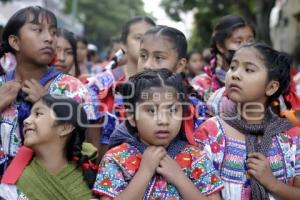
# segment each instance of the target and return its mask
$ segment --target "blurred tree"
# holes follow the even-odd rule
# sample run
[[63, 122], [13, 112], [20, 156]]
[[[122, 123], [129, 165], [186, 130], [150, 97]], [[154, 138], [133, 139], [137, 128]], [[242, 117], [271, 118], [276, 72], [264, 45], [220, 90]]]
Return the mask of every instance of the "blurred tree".
[[[143, 4], [142, 0], [138, 0], [134, 1], [130, 0], [112, 0], [106, 1], [84, 0], [78, 0], [77, 11], [77, 18], [84, 24], [85, 30], [85, 35], [89, 41], [95, 43], [98, 47], [102, 48], [108, 45], [112, 36], [120, 35], [124, 23], [134, 16], [139, 15], [144, 15], [145, 13], [143, 8]], [[72, 0], [66, 0], [66, 8], [65, 12], [71, 15], [72, 9]]]
[[275, 0], [179, 0], [175, 1], [171, 0], [162, 0], [161, 6], [162, 5], [168, 15], [173, 19], [177, 21], [181, 21], [180, 13], [190, 11], [194, 11], [194, 24], [191, 37], [189, 40], [189, 49], [196, 49], [203, 48], [209, 46], [210, 38], [214, 27], [218, 21], [220, 17], [229, 14], [233, 14], [242, 15], [246, 17], [256, 27], [257, 35], [257, 39], [265, 41], [267, 43], [271, 44], [269, 32], [269, 15], [271, 10], [275, 3]]

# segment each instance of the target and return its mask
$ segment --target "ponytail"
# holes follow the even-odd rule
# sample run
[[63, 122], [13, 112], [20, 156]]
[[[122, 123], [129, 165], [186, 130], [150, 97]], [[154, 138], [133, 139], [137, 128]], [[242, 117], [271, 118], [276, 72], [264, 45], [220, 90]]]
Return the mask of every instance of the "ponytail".
[[90, 160], [89, 156], [85, 155], [82, 154], [82, 145], [85, 139], [85, 132], [77, 132], [75, 128], [70, 139], [69, 146], [67, 146], [67, 159], [70, 160], [74, 161], [78, 166], [82, 168], [83, 176], [89, 188], [92, 188], [96, 178], [97, 168], [97, 166]]

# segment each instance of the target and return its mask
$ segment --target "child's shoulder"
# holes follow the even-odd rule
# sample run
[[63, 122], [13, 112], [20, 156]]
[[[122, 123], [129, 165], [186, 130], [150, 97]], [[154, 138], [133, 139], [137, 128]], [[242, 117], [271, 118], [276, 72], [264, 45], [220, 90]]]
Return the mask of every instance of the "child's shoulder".
[[176, 155], [176, 160], [183, 158], [185, 160], [191, 159], [191, 161], [198, 160], [200, 158], [206, 157], [207, 155], [206, 151], [205, 151], [201, 148], [200, 147], [188, 144], [182, 149], [182, 151]]
[[211, 117], [201, 124], [199, 128], [196, 129], [194, 135], [195, 133], [195, 139], [205, 140], [209, 136], [213, 137], [214, 136], [218, 135], [218, 133], [222, 133], [222, 124], [220, 123], [220, 119], [217, 117]]
[[131, 156], [140, 156], [141, 154], [137, 148], [133, 146], [128, 144], [129, 143], [124, 143], [110, 149], [105, 153], [105, 157], [118, 157], [127, 158]]

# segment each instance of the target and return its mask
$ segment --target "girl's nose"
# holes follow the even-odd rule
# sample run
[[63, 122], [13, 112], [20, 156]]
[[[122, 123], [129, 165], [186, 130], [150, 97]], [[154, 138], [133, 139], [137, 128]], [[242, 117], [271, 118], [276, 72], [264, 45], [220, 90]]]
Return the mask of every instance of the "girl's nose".
[[32, 124], [31, 123], [31, 115], [27, 117], [23, 122], [24, 126]]
[[157, 121], [158, 125], [168, 125], [169, 123], [169, 117], [167, 113], [165, 112], [159, 112], [157, 115]]
[[240, 80], [240, 75], [237, 69], [236, 71], [232, 73], [231, 78], [234, 80]]
[[143, 68], [148, 69], [152, 69], [154, 67], [153, 64], [152, 59], [149, 57], [145, 63]]
[[65, 56], [63, 50], [59, 48], [57, 48], [56, 52], [57, 56], [57, 60], [62, 61], [66, 60], [65, 59]]
[[54, 35], [49, 31], [45, 31], [44, 35], [46, 43], [47, 42], [52, 43], [54, 41], [54, 37], [57, 37]]

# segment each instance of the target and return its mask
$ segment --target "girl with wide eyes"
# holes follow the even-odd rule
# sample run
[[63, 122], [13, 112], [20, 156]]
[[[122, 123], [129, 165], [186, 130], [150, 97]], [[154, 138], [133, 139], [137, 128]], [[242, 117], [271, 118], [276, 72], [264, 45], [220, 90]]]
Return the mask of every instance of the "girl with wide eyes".
[[215, 173], [212, 164], [203, 151], [195, 147], [188, 144], [182, 127], [184, 115], [187, 109], [186, 88], [181, 76], [166, 69], [152, 70], [148, 69], [135, 75], [130, 78], [128, 83], [119, 86], [117, 89], [124, 97], [125, 104], [133, 106], [127, 111], [126, 129], [118, 126], [117, 130], [121, 136], [125, 130], [132, 137], [120, 137], [118, 143], [105, 154], [100, 164], [99, 169], [93, 191], [100, 196], [100, 199], [215, 199], [219, 199], [219, 190], [223, 187], [221, 182]]
[[215, 166], [221, 172], [221, 177], [224, 182], [224, 188], [221, 193], [223, 199], [231, 199], [235, 200], [246, 199], [300, 199], [299, 157], [298, 159], [300, 147], [299, 137], [300, 129], [292, 124], [288, 119], [280, 117], [274, 113], [270, 106], [272, 101], [277, 99], [281, 95], [285, 93], [290, 83], [290, 59], [284, 54], [279, 52], [263, 44], [255, 43], [243, 46], [236, 52], [233, 58], [229, 69], [226, 75], [225, 87], [228, 98], [235, 103], [231, 110], [227, 110], [221, 114], [209, 119], [201, 125], [194, 135], [196, 145], [201, 146], [211, 152]]

